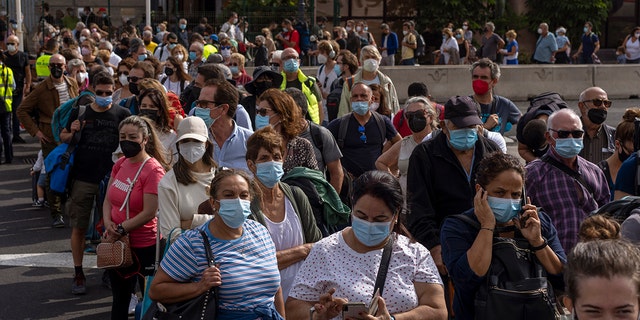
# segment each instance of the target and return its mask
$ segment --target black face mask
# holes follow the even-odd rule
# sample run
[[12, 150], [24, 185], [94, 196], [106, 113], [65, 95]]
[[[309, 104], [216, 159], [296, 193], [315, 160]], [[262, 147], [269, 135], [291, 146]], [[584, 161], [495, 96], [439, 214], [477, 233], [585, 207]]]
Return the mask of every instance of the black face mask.
[[134, 157], [139, 154], [142, 150], [142, 146], [138, 143], [133, 141], [126, 140], [122, 140], [121, 142], [120, 140], [120, 146], [124, 155], [126, 158], [130, 158]]
[[150, 109], [142, 109], [139, 111], [139, 115], [141, 116], [145, 116], [150, 119], [157, 123], [158, 117], [159, 119], [158, 111]]
[[61, 67], [52, 67], [50, 70], [52, 76], [56, 79], [58, 79], [62, 77], [63, 73], [63, 71]]
[[170, 68], [165, 68], [165, 74], [168, 76], [172, 76], [174, 74], [174, 70]]
[[587, 115], [589, 120], [593, 123], [598, 125], [603, 123], [606, 120], [607, 116], [607, 111], [602, 109], [599, 109], [593, 108], [589, 110]]
[[129, 91], [134, 95], [138, 95], [140, 93], [139, 88], [137, 83], [129, 82]]
[[413, 115], [408, 118], [408, 124], [411, 131], [415, 133], [420, 132], [425, 129], [425, 128], [427, 124], [427, 119], [422, 115]]
[[630, 154], [631, 153], [627, 153], [625, 149], [622, 147], [621, 146], [621, 151], [622, 152], [618, 153], [618, 157], [621, 162], [623, 162], [629, 158]]

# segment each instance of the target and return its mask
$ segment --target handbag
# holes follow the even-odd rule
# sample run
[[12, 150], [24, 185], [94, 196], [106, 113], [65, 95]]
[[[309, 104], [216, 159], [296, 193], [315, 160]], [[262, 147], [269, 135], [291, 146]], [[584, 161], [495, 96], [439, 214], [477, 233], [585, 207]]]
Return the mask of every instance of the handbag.
[[[115, 240], [109, 242], [108, 238], [103, 238], [102, 242], [96, 247], [97, 263], [97, 267], [103, 269], [111, 269], [122, 268], [130, 266], [133, 264], [133, 259], [129, 239], [129, 235], [123, 235]], [[126, 219], [130, 219], [129, 203], [130, 195], [135, 183], [146, 163], [151, 158], [149, 157], [144, 160], [130, 184], [123, 204], [120, 210], [122, 210], [126, 205]]]
[[[194, 319], [215, 319], [217, 310], [218, 294], [217, 287], [213, 287], [204, 294], [189, 300], [169, 305], [165, 305], [156, 301], [152, 304], [142, 318], [142, 320], [161, 320]], [[200, 230], [200, 234], [202, 235], [209, 267], [214, 266], [215, 262], [208, 237], [204, 231]]]

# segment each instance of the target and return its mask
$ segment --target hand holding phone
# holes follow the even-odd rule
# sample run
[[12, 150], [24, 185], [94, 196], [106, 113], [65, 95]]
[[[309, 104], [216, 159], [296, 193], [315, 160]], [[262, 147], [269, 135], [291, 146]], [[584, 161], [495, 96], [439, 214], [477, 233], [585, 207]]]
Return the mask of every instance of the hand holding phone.
[[521, 201], [520, 220], [520, 226], [521, 228], [525, 228], [526, 224], [527, 219], [528, 221], [529, 215], [525, 216], [524, 214], [525, 210], [524, 207], [528, 204], [530, 200], [527, 199], [526, 194], [525, 188], [523, 186], [521, 197]]
[[368, 313], [368, 309], [365, 304], [366, 303], [360, 302], [350, 302], [343, 305], [342, 318], [345, 319], [358, 319], [360, 320], [364, 318], [360, 315], [360, 313], [364, 313], [366, 314]]

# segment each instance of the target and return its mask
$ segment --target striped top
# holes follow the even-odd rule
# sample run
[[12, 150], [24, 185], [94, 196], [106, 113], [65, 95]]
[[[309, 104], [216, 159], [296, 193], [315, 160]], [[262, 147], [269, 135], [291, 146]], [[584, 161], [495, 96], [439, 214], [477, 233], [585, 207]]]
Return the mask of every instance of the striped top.
[[55, 87], [58, 92], [60, 105], [64, 104], [66, 102], [70, 99], [70, 96], [68, 92], [68, 86], [65, 80], [60, 83], [57, 83], [53, 82]]
[[198, 230], [203, 230], [208, 235], [215, 261], [221, 272], [222, 284], [219, 288], [219, 308], [223, 314], [224, 310], [243, 311], [252, 311], [257, 306], [270, 304], [274, 302], [274, 297], [280, 286], [280, 277], [276, 259], [276, 252], [274, 244], [266, 228], [253, 220], [246, 220], [243, 226], [243, 233], [240, 238], [232, 240], [221, 240], [213, 237], [208, 228], [210, 221], [196, 229], [185, 232], [171, 245], [161, 264], [161, 268], [173, 279], [179, 282], [199, 282], [202, 273], [207, 267], [206, 255], [202, 238]]

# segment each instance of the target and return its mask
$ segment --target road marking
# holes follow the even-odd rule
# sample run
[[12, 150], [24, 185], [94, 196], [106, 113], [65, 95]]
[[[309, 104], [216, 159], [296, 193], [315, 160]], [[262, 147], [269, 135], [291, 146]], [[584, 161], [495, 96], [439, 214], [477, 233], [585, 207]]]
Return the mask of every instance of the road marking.
[[[45, 267], [68, 268], [73, 268], [73, 261], [71, 252], [64, 252], [62, 253], [40, 253], [18, 254], [0, 254], [0, 266], [34, 267]], [[96, 268], [96, 255], [85, 255], [83, 259], [83, 266], [86, 268]]]

